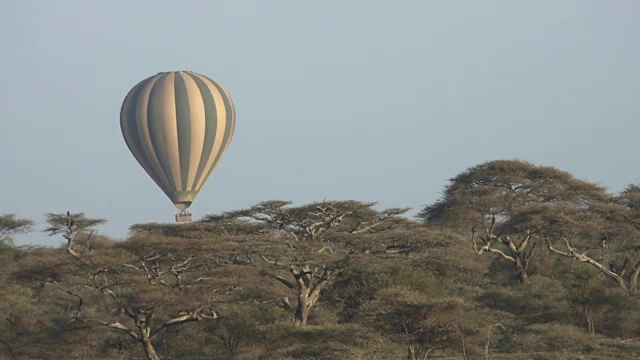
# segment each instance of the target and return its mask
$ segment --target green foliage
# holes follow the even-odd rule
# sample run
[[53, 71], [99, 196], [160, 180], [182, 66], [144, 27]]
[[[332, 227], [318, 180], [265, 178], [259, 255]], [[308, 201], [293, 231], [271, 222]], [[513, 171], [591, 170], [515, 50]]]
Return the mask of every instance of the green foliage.
[[509, 217], [519, 210], [526, 209], [531, 203], [551, 203], [564, 202], [579, 203], [586, 199], [606, 199], [605, 189], [600, 186], [574, 178], [570, 173], [553, 167], [535, 165], [521, 160], [496, 160], [483, 163], [472, 167], [451, 178], [449, 184], [445, 189], [443, 197], [435, 203], [426, 207], [420, 212], [419, 217], [429, 223], [444, 223], [469, 218], [476, 218], [488, 215], [494, 215], [498, 217]]
[[337, 201], [329, 201], [325, 200], [296, 207], [291, 206], [292, 201], [270, 200], [255, 205], [250, 208], [205, 216], [203, 222], [215, 224], [232, 219], [250, 221], [281, 232], [297, 240], [319, 240], [333, 232], [339, 232], [356, 234], [381, 232], [396, 228], [405, 224], [408, 220], [399, 216], [407, 212], [410, 208], [395, 208], [378, 211], [372, 208], [377, 203], [371, 202], [365, 203], [353, 200]]
[[85, 231], [91, 230], [95, 227], [106, 223], [107, 219], [93, 218], [87, 218], [84, 213], [70, 213], [68, 212], [65, 214], [50, 213], [46, 214], [46, 221], [50, 226], [43, 231], [50, 235], [50, 236], [62, 233], [68, 230], [72, 227], [74, 227], [80, 230]]
[[177, 224], [164, 224], [155, 223], [135, 224], [130, 226], [129, 230], [132, 235], [152, 234], [170, 237], [191, 238], [206, 238], [211, 236], [232, 235], [244, 235], [265, 233], [268, 227], [262, 224], [239, 219], [233, 219], [213, 217], [213, 215], [209, 215], [202, 220], [197, 222]]
[[489, 289], [480, 295], [477, 300], [482, 304], [487, 307], [516, 315], [530, 323], [557, 321], [562, 321], [569, 317], [568, 310], [570, 305], [567, 292], [564, 284], [554, 279], [537, 276], [532, 276], [527, 286], [517, 286], [501, 287]]
[[356, 259], [339, 273], [328, 289], [323, 293], [322, 298], [326, 301], [338, 301], [341, 305], [340, 317], [339, 322], [354, 322], [360, 314], [362, 307], [367, 305], [376, 298], [380, 291], [392, 287], [403, 287], [417, 292], [428, 297], [434, 297], [443, 296], [446, 292], [441, 283], [428, 271], [415, 266], [400, 263], [397, 259], [380, 260], [376, 262], [361, 262], [365, 259]]
[[444, 294], [442, 287], [434, 276], [430, 273], [419, 268], [402, 266], [401, 264], [396, 263], [386, 269], [385, 273], [381, 275], [381, 282], [383, 287], [398, 286], [402, 286], [427, 295], [434, 297], [440, 296]]
[[[89, 232], [106, 220], [88, 218], [83, 214], [47, 214], [48, 232], [75, 239], [73, 249], [0, 246], [0, 314], [0, 358], [138, 359], [146, 357], [140, 340], [145, 333], [161, 359], [335, 359], [470, 358], [512, 359], [601, 359], [638, 358], [640, 354], [640, 300], [636, 275], [640, 275], [639, 214], [640, 186], [632, 185], [614, 197], [601, 188], [561, 170], [517, 161], [492, 161], [470, 168], [452, 179], [441, 200], [423, 209], [420, 222], [402, 218], [406, 208], [376, 210], [373, 203], [352, 201], [323, 201], [293, 207], [289, 201], [266, 201], [249, 208], [210, 216], [191, 224], [133, 224], [130, 238], [118, 242], [104, 236], [74, 237], [78, 232]], [[333, 272], [303, 328], [293, 325], [297, 296], [290, 268], [299, 269], [306, 263], [315, 276], [325, 267]], [[21, 226], [5, 226], [14, 234], [32, 225], [23, 221]], [[0, 220], [10, 223], [20, 220], [4, 215]], [[311, 275], [310, 286], [319, 280]]]
[[[461, 357], [462, 351], [472, 358], [482, 358], [488, 328], [500, 322], [505, 328], [493, 327], [491, 351], [495, 358], [557, 358], [566, 349], [591, 356], [618, 356], [635, 351], [631, 344], [619, 344], [610, 339], [635, 337], [637, 319], [632, 314], [640, 312], [630, 297], [604, 289], [598, 272], [576, 265], [566, 267], [562, 261], [548, 276], [531, 276], [529, 284], [517, 285], [481, 281], [483, 262], [471, 253], [468, 244], [461, 238], [421, 227], [409, 230], [374, 234], [350, 234], [350, 242], [336, 241], [331, 251], [318, 252], [322, 245], [309, 242], [290, 243], [275, 241], [271, 234], [210, 235], [206, 238], [181, 239], [150, 234], [139, 234], [125, 241], [96, 238], [92, 250], [82, 253], [88, 263], [81, 262], [60, 250], [44, 248], [24, 248], [5, 253], [0, 273], [11, 288], [0, 296], [0, 309], [10, 320], [0, 327], [0, 343], [16, 345], [0, 347], [0, 354], [34, 357], [44, 353], [65, 357], [59, 349], [61, 344], [71, 349], [73, 358], [108, 356], [115, 359], [143, 356], [142, 348], [125, 335], [88, 322], [70, 321], [77, 303], [77, 298], [59, 289], [54, 282], [84, 298], [82, 317], [113, 321], [135, 328], [125, 315], [119, 314], [113, 296], [90, 289], [107, 281], [124, 284], [108, 288], [129, 307], [158, 306], [155, 321], [159, 324], [172, 318], [181, 309], [188, 310], [202, 303], [211, 304], [219, 316], [216, 320], [193, 323], [169, 329], [153, 340], [161, 358], [277, 359], [384, 358], [405, 356], [410, 346], [432, 356]], [[305, 329], [292, 327], [293, 314], [281, 306], [279, 299], [292, 294], [270, 275], [274, 266], [260, 259], [261, 254], [270, 259], [281, 253], [282, 263], [304, 258], [341, 266], [334, 279], [325, 290]], [[145, 265], [161, 272], [190, 257], [197, 267], [181, 275], [185, 283], [203, 276], [207, 278], [200, 287], [176, 287], [176, 277], [169, 272], [162, 279], [167, 285], [147, 279], [140, 261], [160, 255]], [[408, 253], [369, 252], [352, 253], [351, 247], [377, 244], [410, 245]], [[584, 304], [593, 305], [597, 335], [589, 335], [582, 309]], [[109, 271], [99, 275], [93, 283], [92, 274], [98, 269], [108, 267]], [[285, 268], [279, 274], [288, 275]]]
[[506, 348], [506, 347], [517, 348], [526, 353], [536, 353], [543, 349], [548, 352], [561, 352], [573, 354], [586, 354], [594, 352], [594, 338], [585, 333], [583, 330], [573, 326], [563, 325], [556, 323], [545, 323], [541, 324], [533, 324], [525, 326], [518, 334], [511, 337], [504, 337], [500, 346]]
[[7, 245], [14, 245], [13, 238], [14, 235], [26, 233], [31, 231], [34, 224], [33, 220], [25, 219], [19, 219], [13, 214], [4, 214], [0, 216], [0, 246]]

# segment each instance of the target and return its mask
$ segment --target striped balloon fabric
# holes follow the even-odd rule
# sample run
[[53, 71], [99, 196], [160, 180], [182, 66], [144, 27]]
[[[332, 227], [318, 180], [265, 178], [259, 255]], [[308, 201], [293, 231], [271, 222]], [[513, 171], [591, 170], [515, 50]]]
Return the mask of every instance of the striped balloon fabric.
[[121, 107], [120, 124], [124, 140], [135, 158], [178, 209], [185, 210], [190, 206], [209, 176], [226, 152], [233, 137], [236, 119], [235, 109], [231, 98], [226, 90], [220, 84], [208, 77], [191, 71], [161, 72], [140, 82], [131, 89], [125, 98]]

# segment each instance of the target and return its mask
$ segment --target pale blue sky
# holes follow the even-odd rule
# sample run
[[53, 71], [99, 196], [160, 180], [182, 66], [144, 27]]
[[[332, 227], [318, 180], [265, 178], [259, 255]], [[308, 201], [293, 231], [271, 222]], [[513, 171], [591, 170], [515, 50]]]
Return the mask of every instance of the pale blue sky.
[[[191, 209], [195, 216], [250, 206], [262, 200], [285, 199], [300, 204], [325, 198], [378, 201], [381, 207], [408, 206], [417, 209], [439, 197], [447, 179], [470, 166], [493, 159], [518, 158], [563, 169], [617, 191], [640, 180], [638, 135], [640, 131], [640, 0], [457, 1], [375, 1], [371, 0], [293, 1], [89, 1], [15, 0], [0, 2], [0, 152], [4, 154], [0, 172], [0, 212], [34, 219], [42, 231], [46, 212], [80, 211], [110, 220], [99, 231], [120, 238], [126, 237], [129, 225], [142, 222], [172, 222], [175, 208], [129, 153], [119, 130], [119, 109], [125, 95], [139, 80], [161, 71], [192, 70], [221, 81], [234, 99], [238, 115], [235, 137], [224, 159], [209, 179]], [[18, 238], [19, 242], [58, 245], [62, 238], [50, 238], [41, 232]]]

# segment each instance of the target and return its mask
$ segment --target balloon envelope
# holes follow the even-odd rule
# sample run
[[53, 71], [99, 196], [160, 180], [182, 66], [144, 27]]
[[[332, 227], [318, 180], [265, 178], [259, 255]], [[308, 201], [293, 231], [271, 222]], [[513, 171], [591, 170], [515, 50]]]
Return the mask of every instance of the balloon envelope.
[[226, 90], [217, 82], [203, 75], [189, 71], [161, 72], [143, 80], [133, 87], [126, 96], [121, 107], [120, 122], [123, 137], [133, 156], [179, 210], [185, 210], [192, 204], [201, 188], [228, 148], [235, 130], [235, 109], [231, 98]]

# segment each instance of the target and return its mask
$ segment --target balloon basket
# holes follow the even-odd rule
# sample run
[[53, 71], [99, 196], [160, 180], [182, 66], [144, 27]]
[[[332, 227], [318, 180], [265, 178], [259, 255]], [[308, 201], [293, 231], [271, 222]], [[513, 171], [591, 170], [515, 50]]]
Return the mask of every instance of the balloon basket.
[[192, 222], [192, 214], [188, 212], [183, 211], [175, 215], [176, 224], [177, 223], [188, 223]]

